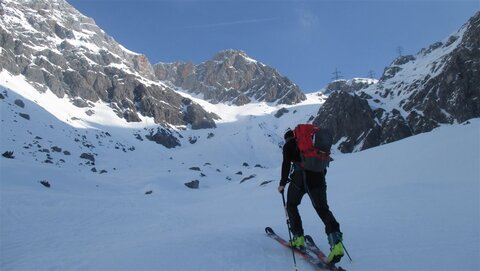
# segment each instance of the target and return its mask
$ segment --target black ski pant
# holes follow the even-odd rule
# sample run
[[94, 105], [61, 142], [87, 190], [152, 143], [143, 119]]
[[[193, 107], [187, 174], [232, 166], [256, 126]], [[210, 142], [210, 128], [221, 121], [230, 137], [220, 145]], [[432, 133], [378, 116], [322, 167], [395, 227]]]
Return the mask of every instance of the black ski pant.
[[298, 208], [305, 193], [309, 195], [312, 204], [318, 215], [325, 225], [325, 231], [327, 235], [334, 232], [340, 232], [340, 226], [329, 208], [327, 201], [325, 176], [324, 172], [318, 172], [304, 171], [297, 166], [291, 176], [291, 180], [287, 194], [287, 210], [290, 221], [291, 230], [294, 235], [303, 235], [304, 233], [301, 219]]

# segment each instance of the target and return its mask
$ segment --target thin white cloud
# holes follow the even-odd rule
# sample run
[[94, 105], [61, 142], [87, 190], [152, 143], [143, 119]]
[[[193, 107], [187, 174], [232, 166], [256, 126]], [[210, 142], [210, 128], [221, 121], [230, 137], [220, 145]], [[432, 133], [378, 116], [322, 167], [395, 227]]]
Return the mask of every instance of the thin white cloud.
[[319, 23], [319, 19], [317, 15], [308, 10], [303, 9], [297, 11], [298, 13], [298, 20], [301, 27], [307, 28], [311, 28], [317, 26]]
[[260, 18], [256, 19], [253, 19], [243, 20], [224, 22], [208, 24], [204, 24], [185, 26], [185, 28], [193, 29], [196, 28], [207, 28], [220, 27], [236, 25], [248, 24], [252, 24], [266, 22], [271, 21], [278, 20], [278, 18]]

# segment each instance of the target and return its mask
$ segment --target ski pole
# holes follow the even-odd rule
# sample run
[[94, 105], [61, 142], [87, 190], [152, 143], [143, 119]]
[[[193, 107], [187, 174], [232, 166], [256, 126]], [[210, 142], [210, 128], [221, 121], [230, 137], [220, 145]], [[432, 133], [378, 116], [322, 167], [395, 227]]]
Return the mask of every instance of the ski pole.
[[[286, 222], [289, 235], [289, 239], [290, 245], [292, 242], [292, 238], [290, 228], [290, 222], [287, 209], [285, 200], [284, 191], [281, 192], [282, 196], [282, 199], [285, 213], [286, 217]], [[292, 254], [294, 265], [295, 270], [297, 271], [297, 265], [295, 256], [294, 249], [295, 248], [291, 247]]]
[[347, 255], [350, 260], [350, 262], [353, 262], [353, 260], [350, 256], [346, 248], [343, 243], [342, 241], [341, 243]]

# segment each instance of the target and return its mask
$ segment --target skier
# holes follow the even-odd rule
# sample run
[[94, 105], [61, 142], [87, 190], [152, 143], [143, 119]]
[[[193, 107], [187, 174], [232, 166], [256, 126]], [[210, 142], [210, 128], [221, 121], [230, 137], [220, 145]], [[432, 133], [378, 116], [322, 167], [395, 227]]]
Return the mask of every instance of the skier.
[[[294, 237], [291, 242], [291, 246], [302, 249], [305, 241], [302, 223], [298, 208], [305, 193], [308, 193], [314, 208], [325, 225], [325, 231], [327, 235], [331, 250], [328, 256], [328, 262], [332, 264], [339, 262], [344, 254], [344, 249], [342, 243], [342, 235], [339, 224], [330, 210], [327, 201], [325, 176], [326, 170], [322, 172], [315, 172], [301, 169], [301, 158], [294, 135], [293, 131], [288, 129], [284, 135], [285, 143], [283, 147], [283, 158], [280, 183], [278, 189], [279, 193], [284, 193], [286, 184], [290, 179], [290, 184], [288, 188], [286, 208], [290, 222], [291, 231]], [[290, 175], [291, 167], [293, 167], [293, 171]]]

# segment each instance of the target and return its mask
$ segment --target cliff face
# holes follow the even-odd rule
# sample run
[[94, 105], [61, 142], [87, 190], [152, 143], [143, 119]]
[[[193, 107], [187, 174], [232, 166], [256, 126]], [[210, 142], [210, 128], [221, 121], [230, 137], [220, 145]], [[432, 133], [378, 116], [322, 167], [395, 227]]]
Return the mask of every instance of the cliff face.
[[158, 79], [164, 81], [169, 81], [174, 85], [194, 94], [199, 94], [203, 95], [204, 99], [213, 103], [231, 103], [237, 105], [241, 105], [249, 103], [253, 101], [261, 101], [280, 104], [295, 104], [307, 99], [301, 90], [287, 78], [281, 75], [274, 69], [248, 57], [243, 51], [227, 50], [218, 53], [213, 59], [198, 65], [195, 65], [191, 63], [179, 62], [167, 64], [162, 62], [154, 65], [155, 73]]
[[[207, 128], [216, 127], [213, 118], [199, 106], [184, 98], [164, 84], [156, 82], [153, 67], [145, 56], [127, 50], [97, 26], [93, 20], [82, 15], [64, 0], [53, 0], [21, 1], [5, 0], [0, 3], [0, 49], [0, 70], [4, 69], [15, 75], [23, 74], [41, 93], [49, 89], [59, 97], [67, 96], [76, 104], [88, 105], [88, 101], [94, 102], [101, 101], [109, 104], [118, 116], [132, 122], [140, 121], [139, 115], [153, 117], [156, 123], [164, 125], [190, 125], [194, 128]], [[195, 116], [187, 112], [195, 112]]]

